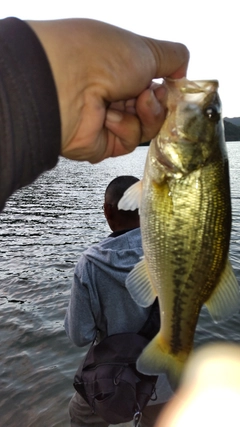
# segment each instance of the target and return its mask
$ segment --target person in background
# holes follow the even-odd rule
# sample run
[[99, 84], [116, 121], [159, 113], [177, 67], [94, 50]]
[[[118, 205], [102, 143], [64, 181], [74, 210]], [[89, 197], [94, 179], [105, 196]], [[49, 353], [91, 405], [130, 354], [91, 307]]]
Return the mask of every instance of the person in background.
[[[105, 192], [104, 209], [105, 216], [112, 233], [101, 242], [92, 246], [83, 252], [75, 269], [70, 300], [65, 319], [65, 327], [67, 335], [75, 345], [82, 347], [94, 342], [98, 342], [107, 336], [118, 333], [131, 332], [137, 332], [142, 328], [150, 313], [151, 307], [145, 308], [138, 306], [132, 299], [125, 286], [125, 281], [128, 274], [143, 254], [142, 249], [138, 210], [132, 211], [118, 210], [118, 203], [126, 189], [139, 180], [134, 176], [119, 176], [109, 183]], [[104, 427], [108, 425], [103, 419], [92, 413], [92, 409], [79, 394], [75, 393], [70, 402], [69, 409], [72, 427], [92, 425], [100, 427]], [[144, 409], [141, 422], [142, 426], [153, 426], [156, 419], [164, 404], [171, 397], [172, 393], [164, 375], [160, 377], [157, 384], [157, 395], [158, 399]]]
[[59, 155], [75, 160], [87, 160], [93, 163], [98, 162], [107, 157], [120, 155], [131, 152], [141, 142], [148, 141], [157, 134], [165, 118], [164, 100], [166, 93], [163, 87], [152, 83], [153, 79], [163, 77], [181, 78], [186, 75], [189, 54], [187, 48], [182, 44], [156, 40], [141, 36], [99, 21], [84, 19], [72, 19], [49, 21], [22, 21], [16, 18], [8, 18], [0, 21], [0, 48], [1, 52], [0, 73], [0, 212], [7, 199], [14, 191], [33, 182], [40, 174], [56, 165]]

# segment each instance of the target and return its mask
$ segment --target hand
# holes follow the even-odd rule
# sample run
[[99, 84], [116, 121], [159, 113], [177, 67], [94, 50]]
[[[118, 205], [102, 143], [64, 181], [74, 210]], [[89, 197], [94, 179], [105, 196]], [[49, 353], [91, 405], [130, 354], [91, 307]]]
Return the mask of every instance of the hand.
[[156, 423], [156, 427], [187, 427], [208, 425], [224, 426], [228, 424], [232, 426], [237, 425], [236, 421], [239, 416], [240, 386], [240, 346], [235, 343], [218, 342], [220, 343], [209, 343], [194, 352], [187, 364], [180, 387], [177, 391], [175, 397], [167, 404]]
[[181, 78], [186, 75], [188, 60], [188, 52], [186, 47], [181, 44], [155, 40], [140, 36], [102, 22], [84, 19], [72, 19], [74, 20], [44, 21], [30, 21], [29, 24], [36, 33], [45, 48], [53, 73], [58, 93], [62, 126], [62, 155], [75, 160], [88, 160], [93, 163], [100, 161], [107, 157], [120, 155], [130, 152], [141, 142], [148, 141], [157, 134], [165, 118], [165, 111], [161, 103], [165, 95], [165, 89], [161, 86], [152, 83], [152, 79], [163, 77]]

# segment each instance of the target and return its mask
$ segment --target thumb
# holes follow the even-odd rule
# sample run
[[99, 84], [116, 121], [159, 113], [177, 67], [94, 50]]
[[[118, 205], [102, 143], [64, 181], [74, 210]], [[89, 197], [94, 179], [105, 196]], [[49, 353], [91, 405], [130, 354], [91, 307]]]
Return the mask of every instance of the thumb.
[[154, 56], [155, 60], [156, 66], [155, 78], [167, 77], [176, 78], [181, 78], [186, 76], [189, 59], [189, 52], [187, 48], [184, 44], [166, 41], [161, 41], [149, 38], [145, 38], [145, 41]]

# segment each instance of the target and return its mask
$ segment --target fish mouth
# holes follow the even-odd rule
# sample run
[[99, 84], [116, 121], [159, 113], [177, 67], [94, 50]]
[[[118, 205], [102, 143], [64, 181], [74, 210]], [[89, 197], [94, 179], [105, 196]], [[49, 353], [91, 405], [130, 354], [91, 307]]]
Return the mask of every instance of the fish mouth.
[[157, 157], [158, 162], [167, 170], [173, 173], [179, 172], [179, 170], [162, 151], [163, 150], [160, 150]]
[[[182, 162], [177, 152], [175, 150], [175, 158], [173, 158], [173, 162], [171, 159], [169, 155], [170, 154], [165, 154], [163, 148], [166, 143], [167, 146], [168, 141], [166, 140], [165, 142], [161, 142], [162, 147], [159, 147], [157, 156], [157, 160], [164, 168], [170, 172], [175, 174], [178, 173], [182, 173], [186, 172], [183, 168]], [[178, 143], [176, 140], [175, 144], [181, 143], [182, 145], [186, 145], [186, 146], [194, 143], [194, 141], [187, 139], [185, 135], [184, 134], [180, 135], [179, 131], [178, 134], [178, 139], [177, 137]], [[180, 167], [176, 165], [181, 165], [181, 167]]]
[[212, 93], [210, 92], [215, 91], [213, 90], [217, 91], [219, 84], [218, 80], [213, 79], [211, 80], [197, 80], [191, 81], [184, 77], [180, 79], [174, 79], [167, 77], [166, 76], [163, 80], [163, 84], [168, 87], [168, 86], [176, 88], [181, 92], [187, 94]]

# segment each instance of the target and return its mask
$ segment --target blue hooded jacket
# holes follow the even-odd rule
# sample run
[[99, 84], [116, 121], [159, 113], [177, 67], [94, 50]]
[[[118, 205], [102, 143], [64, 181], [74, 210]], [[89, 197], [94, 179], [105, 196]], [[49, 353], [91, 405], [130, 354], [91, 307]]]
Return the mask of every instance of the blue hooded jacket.
[[[134, 302], [125, 286], [126, 277], [143, 255], [140, 229], [138, 228], [126, 232], [115, 237], [110, 236], [99, 243], [92, 246], [83, 252], [75, 269], [74, 280], [72, 286], [70, 300], [65, 319], [65, 325], [66, 333], [76, 346], [84, 346], [92, 342], [97, 339], [97, 342], [110, 335], [118, 333], [131, 332], [137, 332], [142, 328], [150, 313], [151, 307], [144, 308], [139, 306]], [[153, 404], [165, 402], [172, 396], [172, 391], [164, 374], [161, 374], [157, 383], [157, 400], [151, 403]]]

